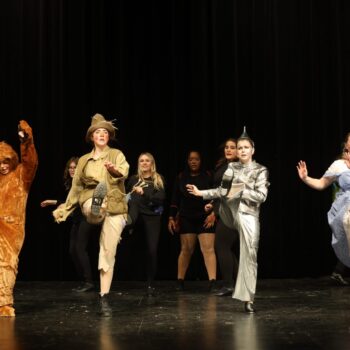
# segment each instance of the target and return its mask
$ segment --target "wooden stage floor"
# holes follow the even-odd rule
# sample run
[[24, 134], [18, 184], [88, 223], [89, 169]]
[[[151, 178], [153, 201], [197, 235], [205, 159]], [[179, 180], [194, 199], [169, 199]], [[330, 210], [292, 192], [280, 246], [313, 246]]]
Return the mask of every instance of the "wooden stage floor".
[[80, 294], [75, 293], [70, 290], [76, 286], [76, 282], [18, 282], [15, 291], [17, 318], [0, 318], [0, 350], [59, 349], [104, 350], [147, 349], [187, 349], [290, 350], [311, 350], [315, 349], [340, 350], [350, 350], [350, 287], [336, 286], [329, 277], [315, 279], [294, 279], [258, 280], [256, 303], [257, 314], [246, 314], [243, 310], [243, 303], [228, 297], [218, 297], [208, 292], [208, 283], [204, 281], [186, 282], [186, 289], [183, 293], [175, 291], [175, 281], [156, 281], [156, 296], [146, 297], [144, 282], [114, 282], [109, 302], [112, 312], [112, 317], [101, 317], [97, 291]]

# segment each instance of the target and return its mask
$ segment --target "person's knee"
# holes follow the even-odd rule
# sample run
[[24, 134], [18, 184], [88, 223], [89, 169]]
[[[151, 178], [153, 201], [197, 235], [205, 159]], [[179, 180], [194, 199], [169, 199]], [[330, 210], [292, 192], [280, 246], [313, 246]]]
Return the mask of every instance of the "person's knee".
[[194, 246], [190, 246], [190, 245], [185, 244], [181, 246], [181, 252], [183, 255], [190, 256], [193, 254], [194, 250]]
[[205, 246], [201, 246], [201, 251], [203, 255], [208, 255], [215, 254], [214, 246], [210, 245], [203, 245]]

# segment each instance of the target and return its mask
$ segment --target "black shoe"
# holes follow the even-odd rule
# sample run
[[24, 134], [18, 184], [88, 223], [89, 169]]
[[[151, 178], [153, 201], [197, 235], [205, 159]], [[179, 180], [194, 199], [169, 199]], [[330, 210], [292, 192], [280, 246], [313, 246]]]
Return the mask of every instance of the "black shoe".
[[109, 303], [109, 294], [104, 294], [103, 296], [99, 295], [99, 305], [100, 309], [99, 311], [99, 315], [103, 317], [111, 317], [112, 315], [112, 309]]
[[73, 289], [73, 291], [79, 293], [86, 292], [94, 290], [94, 284], [90, 282], [86, 282], [76, 288]]
[[217, 296], [221, 296], [219, 297], [226, 296], [232, 296], [233, 290], [233, 288], [223, 287], [222, 288], [218, 290], [215, 294]]
[[209, 281], [209, 289], [208, 287], [209, 292], [213, 293], [213, 292], [217, 291], [218, 287], [217, 288], [217, 283], [215, 279], [213, 279]]
[[147, 287], [146, 293], [148, 297], [152, 297], [155, 296], [155, 288], [150, 285]]
[[96, 187], [94, 191], [92, 199], [91, 212], [93, 215], [98, 216], [100, 215], [100, 211], [103, 201], [103, 200], [107, 193], [107, 187], [105, 183], [104, 182], [100, 182]]
[[177, 291], [184, 291], [184, 280], [182, 279], [178, 279], [177, 282], [177, 284], [175, 288]]
[[244, 309], [246, 313], [255, 313], [256, 311], [253, 306], [253, 303], [251, 302], [245, 302], [244, 305]]
[[341, 274], [335, 272], [334, 271], [330, 277], [331, 279], [335, 281], [339, 284], [343, 286], [346, 286], [350, 284], [345, 280], [344, 279]]

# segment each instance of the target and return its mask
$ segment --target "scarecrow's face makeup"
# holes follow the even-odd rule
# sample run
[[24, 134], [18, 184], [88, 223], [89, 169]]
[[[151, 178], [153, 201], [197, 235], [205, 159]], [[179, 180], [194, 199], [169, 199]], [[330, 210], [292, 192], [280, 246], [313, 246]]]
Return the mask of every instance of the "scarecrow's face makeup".
[[109, 141], [109, 134], [106, 128], [99, 128], [94, 131], [92, 135], [92, 139], [93, 143], [97, 146], [102, 147], [107, 145]]

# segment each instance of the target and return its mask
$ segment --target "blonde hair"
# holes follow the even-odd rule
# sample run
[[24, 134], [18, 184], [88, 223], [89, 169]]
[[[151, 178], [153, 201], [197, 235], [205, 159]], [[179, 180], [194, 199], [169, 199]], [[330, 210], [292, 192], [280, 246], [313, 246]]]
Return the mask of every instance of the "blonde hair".
[[137, 174], [139, 178], [139, 179], [144, 180], [141, 169], [140, 168], [139, 161], [142, 156], [147, 156], [151, 161], [151, 177], [153, 181], [154, 188], [158, 190], [164, 188], [164, 183], [162, 178], [160, 174], [158, 172], [157, 174], [155, 160], [152, 154], [148, 152], [142, 152], [138, 158], [138, 167]]

